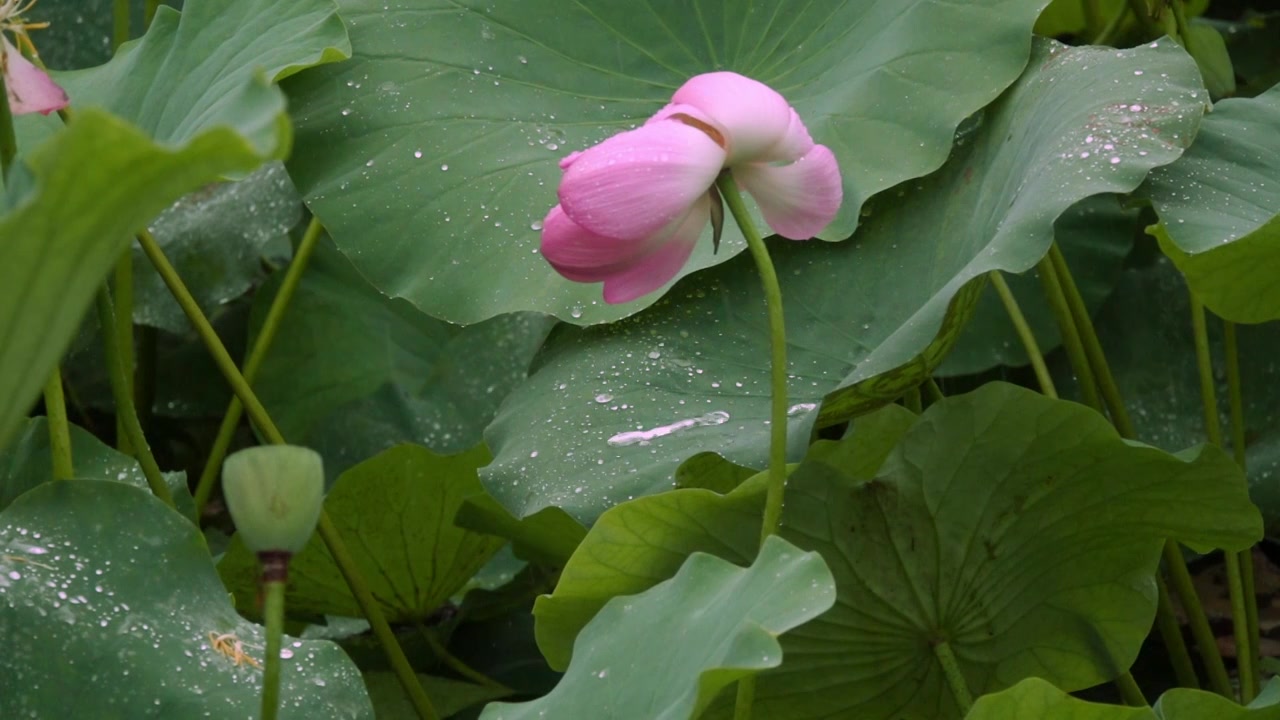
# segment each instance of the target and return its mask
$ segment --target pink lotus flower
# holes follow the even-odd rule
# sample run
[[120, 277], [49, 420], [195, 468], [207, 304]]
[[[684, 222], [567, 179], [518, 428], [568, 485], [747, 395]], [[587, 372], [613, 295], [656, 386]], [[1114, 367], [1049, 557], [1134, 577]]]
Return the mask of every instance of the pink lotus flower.
[[26, 23], [20, 16], [34, 4], [34, 0], [23, 5], [21, 0], [0, 0], [0, 69], [3, 73], [10, 111], [15, 115], [37, 112], [45, 114], [64, 108], [68, 103], [68, 96], [46, 73], [27, 60], [15, 46], [4, 36], [3, 30], [23, 35], [29, 29], [45, 27], [45, 24]]
[[725, 169], [730, 170], [737, 183], [754, 197], [768, 225], [781, 236], [797, 240], [811, 238], [830, 223], [842, 202], [842, 183], [835, 157], [827, 147], [815, 144], [796, 113], [779, 93], [759, 82], [731, 72], [717, 72], [692, 77], [674, 95], [670, 103], [639, 128], [621, 133], [587, 150], [569, 155], [559, 163], [564, 173], [558, 192], [559, 202], [544, 219], [541, 253], [562, 276], [577, 282], [603, 282], [606, 303], [626, 303], [660, 288], [675, 276], [688, 259], [711, 216], [715, 178]]

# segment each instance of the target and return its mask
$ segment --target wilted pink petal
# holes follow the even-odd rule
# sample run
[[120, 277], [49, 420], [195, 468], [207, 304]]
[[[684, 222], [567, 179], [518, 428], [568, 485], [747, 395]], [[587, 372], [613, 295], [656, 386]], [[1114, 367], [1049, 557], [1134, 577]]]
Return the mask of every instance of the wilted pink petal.
[[633, 261], [627, 268], [604, 281], [603, 298], [607, 303], [616, 304], [629, 302], [659, 289], [675, 277], [691, 255], [709, 220], [710, 200], [705, 194], [694, 205], [690, 213], [664, 235], [649, 244], [651, 251]]
[[5, 70], [5, 83], [10, 111], [15, 115], [37, 112], [45, 114], [64, 108], [68, 103], [68, 96], [49, 76], [26, 59], [7, 39], [0, 35], [0, 50]]
[[579, 226], [604, 237], [637, 239], [651, 235], [684, 216], [697, 198], [706, 193], [724, 164], [725, 152], [702, 131], [678, 122], [663, 122], [644, 126], [612, 137], [574, 157], [567, 165], [558, 192], [563, 211]]
[[557, 204], [544, 219], [542, 231], [541, 254], [561, 275], [574, 282], [601, 282], [617, 274], [639, 255], [643, 255], [647, 248], [643, 241], [614, 239], [594, 234], [573, 222]]
[[734, 178], [754, 197], [770, 227], [778, 234], [791, 239], [807, 239], [822, 231], [834, 218], [842, 202], [842, 180], [835, 157], [826, 146], [816, 145], [802, 158], [788, 165], [750, 164], [733, 167]]
[[792, 111], [788, 103], [779, 93], [760, 82], [732, 72], [716, 72], [695, 76], [678, 89], [671, 100], [675, 104], [686, 104], [695, 107], [712, 120], [716, 128], [727, 139], [728, 165], [771, 158], [771, 150], [785, 138], [791, 122]]

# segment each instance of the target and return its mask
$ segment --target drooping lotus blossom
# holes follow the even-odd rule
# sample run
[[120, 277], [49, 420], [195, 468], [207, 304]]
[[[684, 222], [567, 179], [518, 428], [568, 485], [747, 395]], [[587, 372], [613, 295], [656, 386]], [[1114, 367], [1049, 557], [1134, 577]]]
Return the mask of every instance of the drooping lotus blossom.
[[625, 303], [661, 288], [681, 270], [711, 217], [714, 182], [722, 170], [729, 169], [738, 185], [752, 195], [773, 232], [796, 241], [814, 236], [832, 221], [842, 201], [842, 184], [836, 159], [827, 147], [815, 144], [798, 115], [778, 92], [759, 82], [728, 71], [694, 76], [675, 93], [670, 103], [641, 126], [614, 136], [589, 149], [569, 155], [559, 163], [564, 172], [558, 192], [559, 201], [543, 222], [541, 253], [562, 276], [577, 282], [603, 282], [605, 302]]
[[46, 73], [27, 60], [5, 35], [5, 31], [25, 35], [27, 30], [45, 27], [45, 24], [26, 23], [21, 16], [34, 5], [35, 0], [30, 0], [23, 4], [23, 0], [0, 0], [0, 69], [3, 73], [10, 111], [15, 115], [37, 112], [45, 115], [65, 107], [68, 103], [68, 96]]

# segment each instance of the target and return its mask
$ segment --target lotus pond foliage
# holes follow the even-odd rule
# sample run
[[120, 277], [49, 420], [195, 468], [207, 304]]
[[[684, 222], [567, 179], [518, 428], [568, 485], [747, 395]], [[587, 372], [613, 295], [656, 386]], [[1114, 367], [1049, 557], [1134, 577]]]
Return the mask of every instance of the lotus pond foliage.
[[1273, 606], [1279, 576], [1280, 448], [1280, 13], [1249, 0], [705, 0], [626, 3], [615, 0], [0, 0], [0, 691], [0, 718], [89, 718], [783, 720], [1220, 720], [1280, 717]]

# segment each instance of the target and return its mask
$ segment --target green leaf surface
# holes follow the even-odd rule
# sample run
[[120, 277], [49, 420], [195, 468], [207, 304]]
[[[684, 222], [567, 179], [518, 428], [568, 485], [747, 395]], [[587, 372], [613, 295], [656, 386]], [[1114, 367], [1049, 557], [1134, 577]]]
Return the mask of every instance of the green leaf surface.
[[[264, 279], [263, 260], [270, 255], [287, 258], [291, 253], [287, 234], [302, 218], [301, 200], [280, 163], [271, 163], [240, 181], [215, 184], [188, 195], [167, 209], [150, 223], [150, 230], [206, 315], [211, 317], [220, 314], [228, 302], [244, 294]], [[134, 322], [179, 334], [187, 332], [191, 324], [137, 243], [131, 247], [135, 289]]]
[[[764, 475], [759, 475], [723, 495], [704, 489], [685, 489], [650, 496], [616, 506], [603, 514], [565, 567], [553, 593], [538, 598], [534, 606], [536, 636], [540, 648], [552, 667], [562, 670], [568, 666], [577, 634], [612, 597], [641, 592], [674, 575], [686, 558], [694, 552], [706, 552], [731, 561], [746, 563], [757, 554], [766, 486]], [[900, 406], [891, 405], [856, 420], [851, 436], [857, 473], [872, 474], [916, 417]]]
[[[0, 511], [5, 508], [24, 492], [53, 479], [48, 423], [44, 416], [27, 419], [12, 444], [0, 452]], [[71, 447], [75, 478], [123, 482], [150, 492], [146, 478], [137, 460], [104, 444], [92, 434], [73, 423], [70, 427]], [[185, 472], [165, 473], [165, 478], [180, 512], [194, 511], [194, 504], [187, 486]]]
[[[1205, 96], [1193, 61], [1168, 40], [1132, 50], [1071, 48], [1040, 40], [1025, 75], [991, 107], [941, 171], [872, 200], [860, 232], [847, 244], [807, 244], [776, 240], [768, 245], [782, 283], [789, 345], [789, 459], [800, 459], [823, 396], [823, 425], [841, 421], [891, 400], [924, 380], [958, 336], [988, 270], [1026, 271], [1044, 255], [1053, 237], [1053, 222], [1068, 208], [1088, 196], [1133, 190], [1153, 166], [1173, 161], [1194, 133]], [[518, 518], [555, 504], [586, 525], [617, 502], [670, 488], [677, 465], [698, 452], [713, 451], [737, 465], [760, 468], [766, 464], [769, 408], [768, 332], [759, 281], [749, 258], [741, 257], [688, 279], [647, 312], [610, 326], [584, 329], [561, 326], [549, 338], [528, 381], [512, 393], [485, 434], [496, 460], [482, 473], [487, 490]]]
[[[422, 684], [435, 709], [441, 718], [448, 718], [469, 707], [500, 698], [509, 693], [501, 689], [477, 685], [450, 679], [419, 674], [417, 678]], [[365, 683], [374, 706], [378, 720], [419, 720], [419, 716], [404, 692], [403, 688], [395, 674], [389, 671], [373, 671], [364, 674]]]
[[[326, 498], [325, 507], [390, 622], [422, 621], [459, 590], [504, 543], [501, 539], [456, 528], [452, 520], [464, 499], [481, 491], [475, 469], [488, 461], [488, 451], [482, 446], [458, 455], [440, 456], [420, 446], [402, 445], [386, 451], [343, 473]], [[360, 610], [319, 535], [313, 535], [307, 547], [292, 559], [286, 607], [294, 613], [361, 616]], [[242, 609], [254, 607], [257, 572], [256, 560], [237, 537], [219, 565], [219, 572]]]
[[1276, 703], [1280, 688], [1280, 684], [1273, 676], [1255, 700], [1245, 707], [1214, 693], [1180, 688], [1173, 689], [1165, 693], [1154, 706], [1154, 716], [1163, 720], [1280, 720], [1280, 705]]
[[[97, 289], [133, 232], [186, 192], [229, 173], [250, 171], [262, 161], [262, 149], [228, 126], [211, 127], [188, 141], [157, 144], [126, 122], [93, 109], [78, 112], [69, 126], [57, 132], [50, 141], [30, 151], [14, 170], [0, 206], [0, 304], [0, 440], [3, 446], [73, 337]], [[238, 107], [242, 123], [251, 127], [258, 121], [283, 116], [283, 98], [270, 87], [253, 85]]]
[[704, 452], [691, 457], [680, 465], [675, 471], [675, 483], [678, 488], [702, 488], [722, 494], [728, 493], [750, 478], [758, 474], [757, 470], [733, 464], [713, 452]]
[[872, 477], [850, 469], [854, 444], [819, 444], [791, 478], [782, 534], [800, 547], [820, 551], [835, 573], [840, 600], [835, 609], [785, 637], [786, 664], [758, 679], [757, 716], [794, 719], [846, 716], [878, 720], [941, 720], [960, 716], [929, 643], [938, 637], [949, 641], [968, 686], [977, 694], [999, 690], [1028, 677], [1041, 677], [1070, 692], [1109, 680], [1131, 665], [1150, 629], [1155, 610], [1154, 575], [1165, 538], [1171, 537], [1197, 548], [1244, 549], [1261, 536], [1261, 521], [1247, 496], [1241, 472], [1230, 458], [1212, 446], [1186, 458], [1124, 441], [1102, 417], [1080, 405], [1051, 399], [1012, 385], [994, 383], [929, 407]]
[[[1115, 288], [1138, 227], [1138, 211], [1122, 208], [1116, 195], [1097, 195], [1078, 202], [1057, 219], [1054, 225], [1054, 238], [1073, 270], [1073, 276], [1090, 312], [1096, 311]], [[1024, 346], [994, 288], [987, 286], [971, 318], [944, 361], [933, 373], [936, 378], [980, 373], [998, 366], [1019, 367], [1030, 364]], [[1005, 278], [1036, 338], [1040, 351], [1047, 355], [1060, 345], [1061, 338], [1056, 321], [1045, 299], [1043, 288], [1034, 269], [1022, 274], [1006, 274]]]
[[[76, 480], [47, 483], [24, 495], [0, 514], [0, 628], [4, 628], [6, 651], [0, 655], [0, 672], [6, 679], [6, 692], [0, 694], [0, 715], [7, 717], [76, 717], [129, 720], [149, 718], [256, 716], [260, 702], [264, 629], [237, 616], [219, 580], [197, 528], [144, 491], [118, 482]], [[298, 640], [283, 638], [280, 718], [373, 718], [373, 710], [356, 668], [337, 645], [327, 641]]]
[[[947, 156], [957, 124], [995, 98], [1021, 71], [1027, 60], [1031, 25], [1046, 0], [901, 0], [891, 3], [818, 1], [791, 8], [714, 0], [651, 3], [639, 8], [606, 0], [564, 4], [548, 0], [495, 5], [469, 0], [387, 4], [382, 0], [341, 0], [342, 13], [351, 25], [356, 54], [350, 63], [301, 77], [288, 85], [298, 124], [298, 150], [288, 164], [309, 205], [332, 232], [339, 247], [382, 292], [407, 299], [430, 315], [466, 324], [516, 310], [540, 310], [580, 325], [618, 319], [655, 301], [655, 295], [621, 307], [604, 305], [598, 287], [560, 279], [537, 253], [540, 224], [555, 200], [559, 158], [640, 123], [663, 106], [688, 76], [731, 69], [775, 86], [793, 104], [817, 141], [831, 146], [841, 164], [846, 195], [841, 213], [822, 237], [842, 240], [854, 231], [862, 204], [875, 193], [938, 168]], [[728, 260], [745, 247], [736, 228], [726, 228], [724, 247], [717, 256], [704, 241], [682, 274]]]
[[552, 567], [563, 567], [586, 533], [586, 529], [558, 508], [548, 507], [530, 516], [517, 520], [485, 492], [464, 500], [454, 520], [459, 527], [504, 538], [510, 540], [518, 557]]
[[[462, 452], [476, 445], [505, 395], [526, 377], [530, 362], [554, 321], [532, 312], [504, 316], [462, 329], [422, 314], [405, 301], [386, 298], [371, 287], [339, 252], [322, 240], [302, 278], [255, 383], [260, 398], [285, 437], [317, 449], [324, 458], [329, 477], [393, 445], [406, 442], [420, 443], [440, 453]], [[285, 274], [280, 271], [257, 293], [251, 326], [255, 336]]]
[[[300, 0], [283, 4], [270, 0], [192, 0], [181, 13], [162, 5], [143, 38], [123, 45], [107, 64], [83, 70], [53, 73], [55, 80], [68, 92], [73, 108], [101, 107], [132, 122], [158, 141], [182, 144], [211, 127], [228, 126], [238, 130], [262, 156], [283, 158], [290, 148], [291, 132], [282, 104], [273, 115], [254, 111], [258, 95], [279, 93], [268, 84], [310, 66], [342, 60], [350, 55], [350, 42], [332, 0]], [[26, 115], [17, 123], [20, 147], [29, 147], [32, 139], [56, 127], [57, 119]]]
[[1226, 319], [1251, 323], [1280, 318], [1280, 290], [1271, 271], [1280, 261], [1280, 168], [1274, 160], [1280, 153], [1280, 85], [1255, 98], [1223, 100], [1205, 119], [1191, 149], [1175, 163], [1154, 172], [1140, 192], [1149, 197], [1161, 218], [1167, 238], [1162, 238], [1162, 248], [1173, 259], [1207, 307]]
[[674, 577], [638, 595], [615, 598], [584, 629], [575, 646], [575, 658], [561, 682], [545, 697], [521, 704], [490, 704], [480, 718], [487, 720], [509, 720], [521, 718], [634, 718], [641, 707], [644, 716], [656, 720], [680, 720], [697, 717], [721, 689], [744, 677], [778, 665], [783, 659], [777, 636], [823, 613], [836, 600], [831, 573], [817, 554], [801, 552], [785, 541], [772, 536], [762, 545], [759, 556], [748, 568], [740, 568], [704, 552], [691, 555]]
[[[1206, 441], [1187, 285], [1169, 260], [1161, 258], [1154, 265], [1125, 271], [1113, 295], [1096, 316], [1096, 328], [1140, 440], [1173, 452]], [[1280, 532], [1280, 433], [1280, 368], [1273, 359], [1280, 355], [1280, 322], [1238, 326], [1246, 437], [1246, 459], [1251, 496], [1262, 512], [1269, 537]], [[1217, 397], [1224, 436], [1229, 440], [1229, 412], [1221, 324], [1211, 320], [1209, 326]], [[1073, 390], [1069, 365], [1061, 358], [1051, 367], [1061, 389]]]
[[[879, 431], [834, 442], [818, 442], [790, 478], [781, 535], [796, 546], [821, 552], [836, 577], [839, 599], [836, 608], [784, 637], [785, 664], [757, 679], [756, 716], [763, 718], [857, 717], [872, 720], [943, 720], [959, 716], [930, 645], [937, 638], [947, 638], [974, 693], [994, 692], [1028, 677], [1042, 677], [1070, 691], [1103, 682], [1130, 666], [1150, 628], [1155, 609], [1154, 574], [1166, 536], [1196, 547], [1244, 548], [1260, 536], [1261, 523], [1234, 462], [1216, 447], [1179, 457], [1121, 439], [1104, 419], [1079, 404], [1050, 399], [1016, 386], [995, 383], [933, 405], [903, 434], [893, 415], [881, 419]], [[553, 661], [593, 604], [615, 592], [634, 592], [670, 572], [671, 558], [687, 548], [748, 555], [725, 540], [756, 526], [744, 509], [736, 523], [723, 509], [745, 486], [724, 497], [693, 489], [644, 498], [609, 511], [586, 537], [550, 599], [538, 602], [539, 639]], [[699, 492], [711, 500], [675, 514], [673, 498], [695, 498]], [[729, 709], [719, 704], [710, 717], [725, 717]]]
[[[980, 697], [976, 700], [972, 709], [966, 716], [967, 720], [1009, 720], [1013, 719], [1060, 720], [1154, 720], [1158, 716], [1149, 708], [1139, 708], [1093, 703], [1075, 698], [1039, 678], [1029, 678], [1005, 690]], [[1201, 720], [1211, 720], [1208, 715]]]
[[1188, 26], [1183, 44], [1190, 43], [1190, 51], [1200, 70], [1206, 86], [1212, 97], [1217, 98], [1234, 95], [1236, 90], [1235, 71], [1222, 34], [1215, 28], [1206, 24], [1195, 23]]

